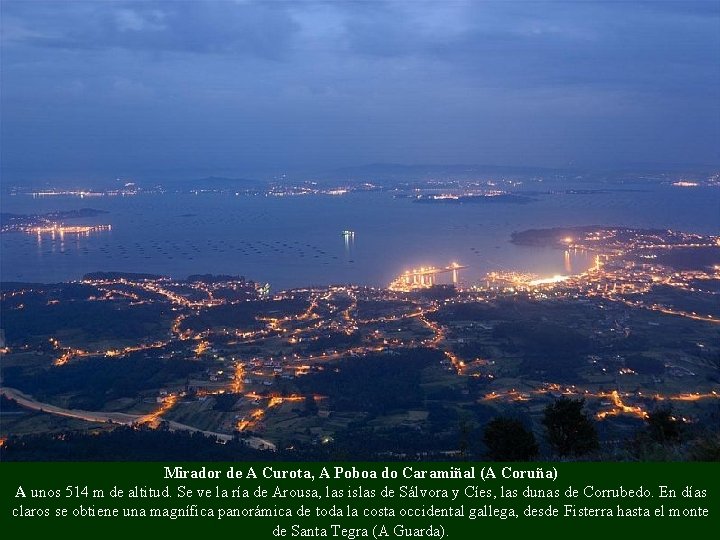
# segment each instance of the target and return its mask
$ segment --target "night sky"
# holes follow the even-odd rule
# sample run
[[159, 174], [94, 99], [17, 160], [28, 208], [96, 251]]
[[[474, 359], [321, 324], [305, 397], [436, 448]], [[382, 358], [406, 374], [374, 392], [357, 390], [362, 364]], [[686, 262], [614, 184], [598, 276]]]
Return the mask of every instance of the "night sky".
[[474, 163], [562, 167], [620, 167], [635, 164], [720, 164], [720, 2], [615, 1], [395, 2], [166, 1], [154, 2], [2, 1], [2, 180], [51, 178], [213, 174], [272, 174], [285, 171], [316, 171], [368, 163]]

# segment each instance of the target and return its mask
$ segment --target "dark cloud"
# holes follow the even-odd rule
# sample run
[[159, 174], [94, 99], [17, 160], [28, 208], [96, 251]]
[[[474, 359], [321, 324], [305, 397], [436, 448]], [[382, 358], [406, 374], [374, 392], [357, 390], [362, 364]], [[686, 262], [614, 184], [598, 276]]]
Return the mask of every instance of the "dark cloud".
[[403, 15], [400, 10], [363, 10], [360, 15], [350, 20], [347, 29], [352, 50], [360, 54], [396, 57], [411, 56], [442, 60], [499, 85], [580, 84], [639, 86], [664, 90], [663, 83], [682, 86], [691, 91], [686, 77], [714, 77], [719, 83], [718, 56], [720, 45], [720, 14], [716, 8], [720, 3], [664, 2], [603, 2], [566, 2], [469, 3], [457, 14], [454, 27], [438, 27], [435, 32], [419, 31], [417, 21]]
[[481, 2], [477, 1], [301, 2], [264, 1], [54, 2], [2, 1], [2, 170], [31, 175], [67, 171], [134, 175], [150, 169], [246, 170], [326, 167], [376, 161], [493, 163], [563, 165], [569, 162], [608, 165], [629, 161], [718, 163], [720, 142], [720, 13], [717, 2]]
[[175, 51], [196, 53], [239, 54], [251, 54], [266, 58], [279, 58], [287, 51], [297, 27], [283, 4], [274, 2], [192, 1], [103, 2], [70, 0], [62, 2], [7, 2], [4, 15], [10, 19], [11, 40], [41, 47], [55, 47], [71, 49], [102, 49], [115, 48], [142, 51]]

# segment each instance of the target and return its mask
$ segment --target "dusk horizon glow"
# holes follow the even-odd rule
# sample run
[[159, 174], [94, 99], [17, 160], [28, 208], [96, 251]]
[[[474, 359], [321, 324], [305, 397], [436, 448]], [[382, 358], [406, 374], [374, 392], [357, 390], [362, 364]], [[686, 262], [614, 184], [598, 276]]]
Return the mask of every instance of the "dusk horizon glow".
[[720, 10], [719, 2], [247, 2], [20, 2], [11, 0], [2, 2], [2, 176], [8, 180], [80, 179], [89, 181], [119, 177], [266, 176], [285, 172], [311, 174], [371, 163], [436, 164], [482, 164], [563, 168], [621, 168], [638, 164], [714, 166], [720, 163]]

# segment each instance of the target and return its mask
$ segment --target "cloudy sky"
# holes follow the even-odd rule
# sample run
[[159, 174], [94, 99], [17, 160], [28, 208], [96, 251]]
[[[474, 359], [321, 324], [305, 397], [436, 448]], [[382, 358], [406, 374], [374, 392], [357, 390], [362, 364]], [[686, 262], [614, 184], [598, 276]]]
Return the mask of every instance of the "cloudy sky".
[[720, 1], [611, 1], [341, 1], [329, 2], [233, 1], [2, 1], [2, 177], [122, 176], [247, 173], [323, 169], [369, 163], [475, 163], [519, 165], [611, 167], [633, 163], [720, 163]]

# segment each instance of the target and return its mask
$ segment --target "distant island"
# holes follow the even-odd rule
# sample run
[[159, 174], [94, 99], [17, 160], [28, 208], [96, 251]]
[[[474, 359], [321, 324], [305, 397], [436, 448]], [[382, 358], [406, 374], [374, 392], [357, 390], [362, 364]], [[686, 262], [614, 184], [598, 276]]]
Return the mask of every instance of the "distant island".
[[422, 195], [414, 198], [413, 202], [417, 203], [434, 204], [461, 204], [468, 203], [473, 204], [498, 203], [521, 204], [527, 204], [538, 200], [524, 195], [505, 193], [500, 195], [493, 194], [471, 195]]
[[108, 213], [107, 211], [89, 208], [84, 208], [76, 210], [58, 211], [40, 214], [18, 214], [14, 213], [0, 212], [0, 225], [5, 233], [5, 227], [16, 227], [37, 225], [41, 222], [55, 222], [70, 219], [76, 219], [94, 217]]

